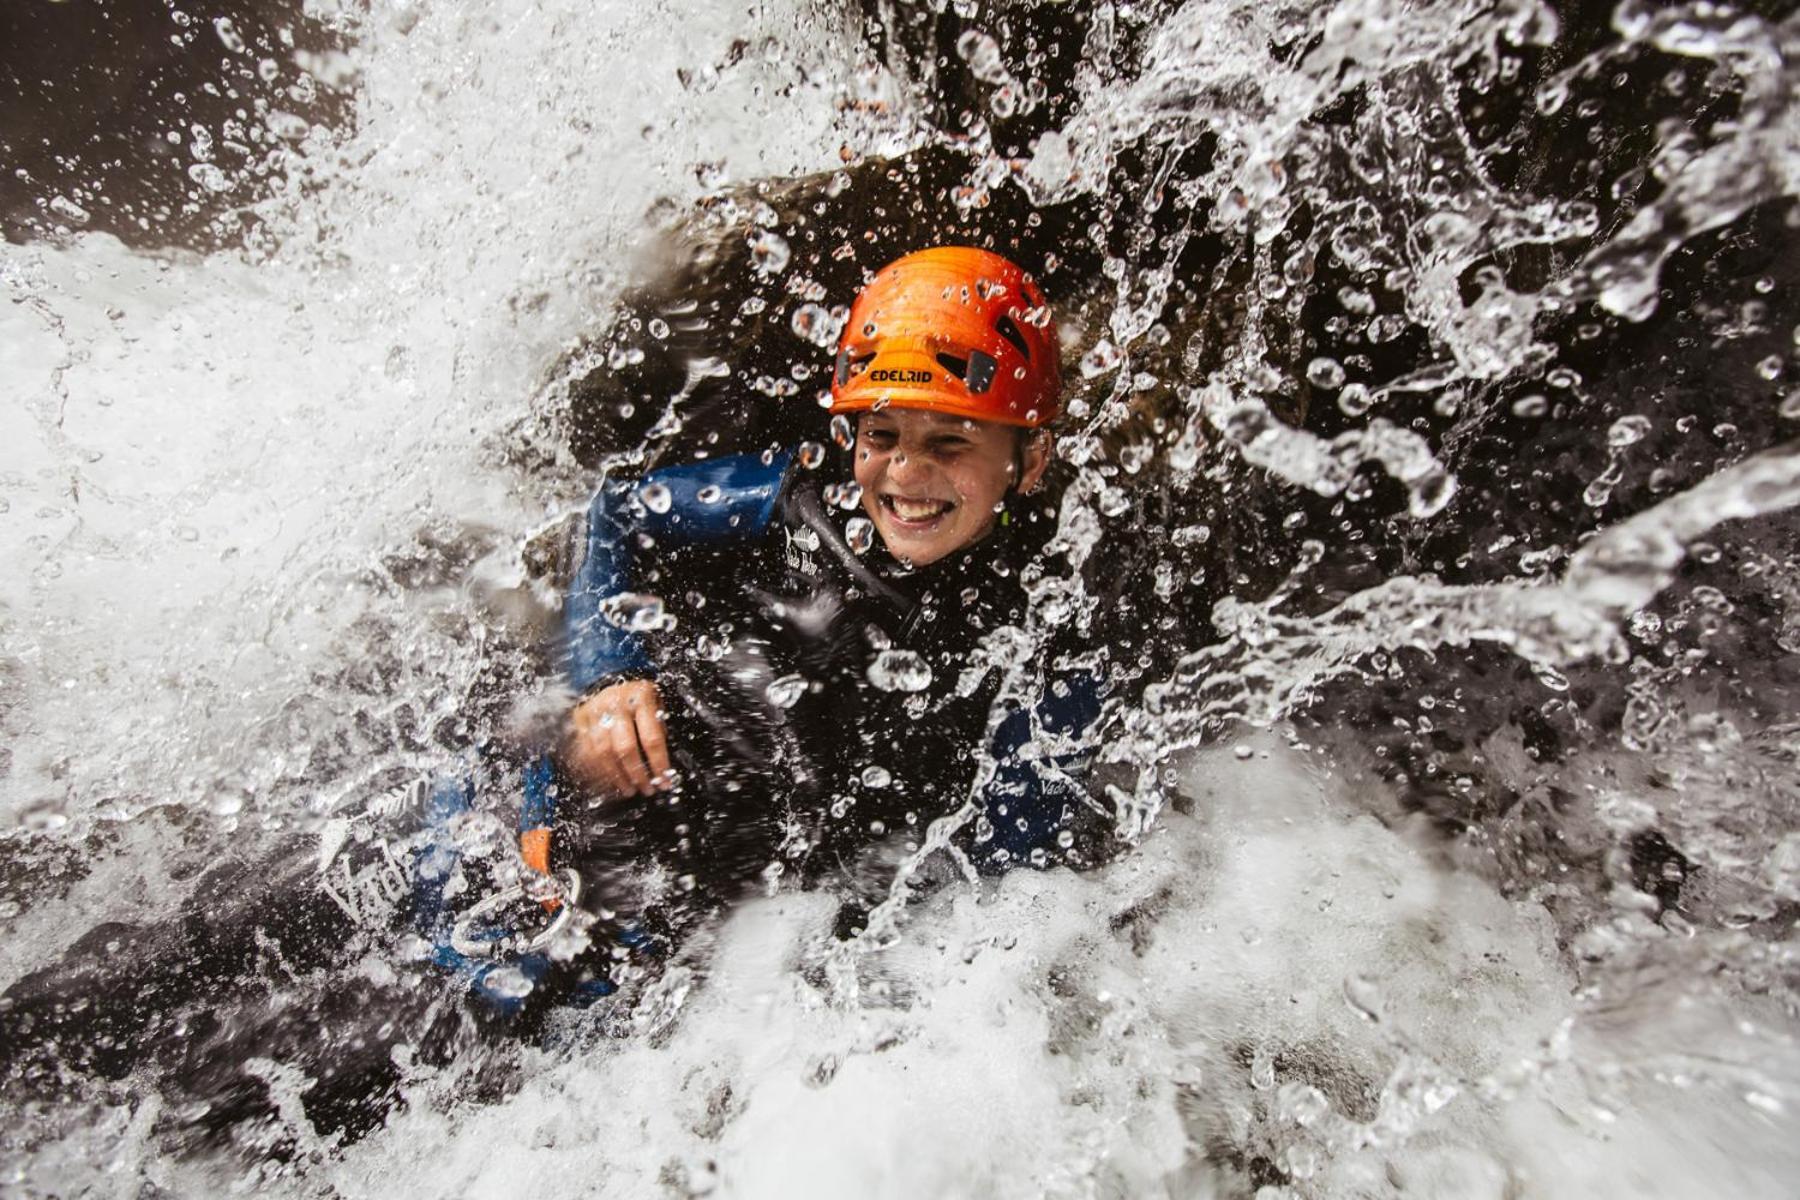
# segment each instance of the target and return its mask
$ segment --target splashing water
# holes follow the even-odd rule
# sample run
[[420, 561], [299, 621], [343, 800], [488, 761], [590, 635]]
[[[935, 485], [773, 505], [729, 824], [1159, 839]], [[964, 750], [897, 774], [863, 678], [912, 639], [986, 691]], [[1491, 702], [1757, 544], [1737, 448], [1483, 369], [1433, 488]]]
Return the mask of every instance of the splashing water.
[[[1122, 853], [1100, 868], [972, 879], [952, 850], [976, 800], [932, 819], [858, 939], [831, 937], [832, 899], [776, 886], [714, 932], [704, 971], [677, 966], [612, 1014], [566, 1013], [539, 1044], [472, 1050], [448, 1067], [398, 1049], [400, 1109], [353, 1144], [307, 1115], [315, 1082], [276, 1055], [253, 1064], [275, 1115], [228, 1150], [183, 1147], [178, 1099], [100, 1082], [68, 1103], [11, 1103], [5, 1175], [26, 1194], [267, 1189], [281, 1193], [792, 1194], [797, 1163], [818, 1195], [1782, 1196], [1800, 1171], [1794, 921], [1800, 910], [1800, 555], [1793, 196], [1800, 194], [1797, 19], [1697, 4], [1560, 15], [1534, 2], [763, 6], [747, 17], [542, 1], [453, 8], [312, 5], [271, 22], [170, 17], [170, 34], [227, 63], [133, 180], [31, 175], [1, 259], [0, 367], [13, 384], [0, 495], [0, 780], [0, 983], [37, 970], [102, 923], [174, 912], [206, 863], [394, 803], [461, 751], [561, 716], [548, 654], [556, 541], [602, 472], [714, 452], [719, 395], [804, 409], [802, 465], [820, 472], [852, 436], [814, 407], [851, 287], [913, 242], [1015, 237], [1072, 331], [1058, 534], [1023, 580], [1032, 608], [969, 664], [1001, 680], [993, 723], [1044, 686], [1051, 633], [1080, 627], [1112, 688], [1101, 724], [1080, 735], [1034, 729], [1033, 754], [1087, 754]], [[683, 253], [737, 288], [722, 309], [681, 297]], [[870, 676], [885, 691], [926, 688], [932, 666], [889, 649]], [[648, 593], [608, 610], [629, 629], [664, 619]], [[782, 709], [805, 703], [806, 679], [784, 675], [765, 689]], [[303, 1009], [311, 992], [270, 966], [271, 994]], [[675, 298], [632, 291], [666, 272]]]

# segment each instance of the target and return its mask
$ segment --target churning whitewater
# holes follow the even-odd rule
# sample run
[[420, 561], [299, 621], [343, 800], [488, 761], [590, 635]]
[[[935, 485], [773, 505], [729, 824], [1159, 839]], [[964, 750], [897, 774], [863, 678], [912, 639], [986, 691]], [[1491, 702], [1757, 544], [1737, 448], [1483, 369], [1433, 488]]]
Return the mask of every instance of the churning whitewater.
[[[16, 1195], [566, 1196], [1789, 1197], [1800, 1187], [1800, 188], [1800, 19], [1778, 4], [1152, 0], [775, 0], [744, 7], [533, 0], [168, 0], [132, 17], [96, 3], [5, 17], [0, 483], [0, 1180]], [[468, 784], [448, 900], [480, 904], [517, 882], [520, 788], [506, 758], [554, 743], [571, 703], [557, 644], [572, 539], [597, 485], [664, 467], [797, 444], [802, 470], [832, 470], [831, 358], [857, 288], [900, 254], [942, 243], [995, 247], [1033, 271], [1064, 329], [1055, 520], [1021, 620], [986, 634], [967, 672], [995, 693], [990, 729], [1073, 665], [1105, 678], [1105, 706], [1086, 738], [1034, 728], [1039, 753], [1090, 755], [1091, 853], [984, 875], [964, 851], [994, 833], [974, 796], [937, 796], [854, 872], [810, 888], [780, 871], [661, 960], [621, 966], [617, 992], [511, 1027], [479, 1010], [427, 938], [384, 921], [420, 884], [419, 813]], [[288, 924], [310, 902], [343, 921], [328, 956], [295, 958]], [[635, 592], [612, 606], [621, 624], [666, 628], [663, 598]], [[869, 747], [864, 779], [878, 789], [905, 747]], [[534, 979], [504, 968], [484, 986], [529, 1002]], [[565, 957], [590, 945], [578, 921], [547, 943]]]

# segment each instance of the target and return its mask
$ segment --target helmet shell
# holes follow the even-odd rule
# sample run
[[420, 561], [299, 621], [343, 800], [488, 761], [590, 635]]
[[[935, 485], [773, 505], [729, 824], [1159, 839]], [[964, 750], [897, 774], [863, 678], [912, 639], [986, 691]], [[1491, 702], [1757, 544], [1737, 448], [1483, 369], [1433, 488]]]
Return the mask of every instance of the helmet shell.
[[971, 247], [936, 247], [907, 255], [883, 268], [858, 296], [843, 329], [831, 388], [832, 413], [858, 412], [885, 406], [921, 409], [1032, 428], [1045, 425], [1059, 415], [1060, 369], [1058, 339], [1048, 304], [1034, 280], [1018, 266], [993, 252]]

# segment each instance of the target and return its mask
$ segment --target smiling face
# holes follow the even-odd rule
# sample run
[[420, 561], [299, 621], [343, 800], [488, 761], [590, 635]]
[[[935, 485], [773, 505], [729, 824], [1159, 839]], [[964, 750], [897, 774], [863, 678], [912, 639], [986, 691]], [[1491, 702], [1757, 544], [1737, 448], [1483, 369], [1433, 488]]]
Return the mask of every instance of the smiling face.
[[1050, 439], [1048, 433], [1031, 434], [1008, 424], [975, 420], [922, 410], [890, 408], [862, 414], [858, 424], [853, 475], [862, 489], [862, 505], [892, 556], [922, 567], [975, 544], [991, 530], [1017, 471], [1019, 489], [1026, 492], [1040, 480], [1049, 460]]

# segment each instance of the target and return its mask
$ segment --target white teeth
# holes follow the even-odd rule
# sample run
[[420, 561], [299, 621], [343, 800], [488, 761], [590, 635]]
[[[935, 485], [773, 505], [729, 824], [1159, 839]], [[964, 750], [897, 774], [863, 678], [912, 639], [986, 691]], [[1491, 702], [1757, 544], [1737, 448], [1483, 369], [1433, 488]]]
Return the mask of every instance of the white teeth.
[[890, 505], [901, 519], [911, 522], [924, 521], [938, 516], [947, 511], [950, 506], [947, 502], [934, 500], [930, 501], [917, 501], [896, 497], [888, 497]]

